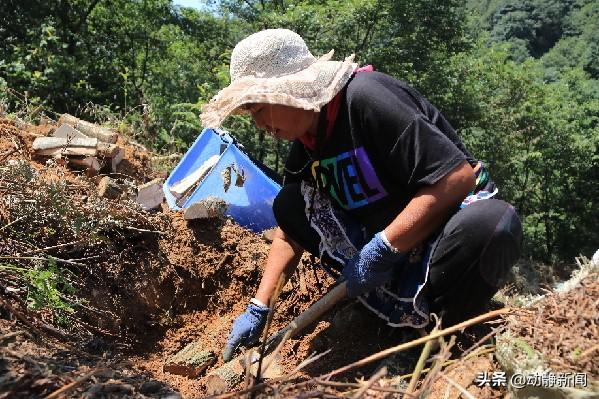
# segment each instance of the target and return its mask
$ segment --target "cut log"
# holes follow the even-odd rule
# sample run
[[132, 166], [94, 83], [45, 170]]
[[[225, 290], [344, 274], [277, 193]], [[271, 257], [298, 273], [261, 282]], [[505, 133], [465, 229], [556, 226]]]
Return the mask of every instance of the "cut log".
[[32, 147], [34, 151], [39, 151], [57, 149], [65, 148], [69, 147], [76, 148], [92, 148], [95, 150], [98, 144], [98, 138], [77, 138], [69, 139], [62, 137], [39, 137], [34, 140]]
[[124, 191], [121, 185], [120, 185], [108, 176], [103, 176], [98, 185], [98, 196], [101, 197], [111, 199], [115, 199], [119, 198]]
[[114, 158], [119, 152], [121, 148], [116, 145], [99, 142], [97, 138], [76, 138], [54, 137], [37, 137], [32, 144], [33, 151], [38, 155], [58, 157], [66, 155], [69, 156], [99, 156], [109, 158]]
[[163, 370], [170, 373], [185, 376], [189, 378], [196, 378], [201, 375], [204, 371], [216, 361], [216, 357], [213, 352], [203, 350], [199, 342], [192, 342], [170, 358], [167, 363], [163, 366]]
[[70, 156], [79, 156], [84, 157], [97, 155], [97, 148], [98, 140], [95, 138], [75, 138], [69, 139], [62, 137], [38, 137], [33, 141], [32, 148], [37, 155], [53, 157]]
[[77, 138], [90, 138], [84, 134], [73, 127], [67, 124], [62, 124], [58, 129], [54, 131], [52, 135], [53, 137], [66, 138], [67, 140]]
[[184, 178], [173, 184], [170, 189], [171, 193], [177, 198], [183, 197], [190, 191], [199, 184], [202, 180], [210, 171], [218, 161], [220, 159], [220, 155], [213, 155], [208, 159], [197, 169]]
[[233, 361], [229, 362], [209, 373], [206, 379], [206, 389], [208, 395], [214, 395], [230, 391], [234, 386], [240, 383], [245, 373], [244, 368], [240, 360], [244, 358], [242, 357]]
[[146, 210], [154, 209], [160, 206], [164, 199], [164, 193], [162, 189], [163, 180], [162, 178], [158, 178], [137, 187], [137, 191], [136, 202], [141, 205], [142, 208]]
[[[209, 395], [219, 394], [230, 391], [233, 387], [239, 383], [245, 374], [245, 368], [241, 362], [245, 359], [245, 355], [236, 360], [227, 363], [209, 373], [206, 379], [206, 388]], [[284, 371], [281, 365], [281, 360], [279, 355], [271, 354], [264, 357], [263, 366], [269, 364], [268, 370], [261, 372], [261, 377], [268, 379], [277, 378], [284, 375]], [[250, 372], [252, 376], [256, 377], [258, 365], [259, 356], [257, 352], [253, 351], [253, 357], [251, 361]]]
[[49, 157], [59, 158], [63, 156], [78, 156], [83, 157], [92, 156], [96, 156], [97, 152], [96, 148], [86, 147], [66, 147], [62, 148], [57, 148], [41, 150], [36, 150], [35, 153], [37, 155]]
[[117, 133], [110, 129], [102, 127], [97, 125], [80, 119], [68, 114], [64, 114], [59, 118], [59, 123], [69, 124], [87, 136], [96, 138], [104, 142], [109, 143], [116, 143], [118, 138], [118, 133]]

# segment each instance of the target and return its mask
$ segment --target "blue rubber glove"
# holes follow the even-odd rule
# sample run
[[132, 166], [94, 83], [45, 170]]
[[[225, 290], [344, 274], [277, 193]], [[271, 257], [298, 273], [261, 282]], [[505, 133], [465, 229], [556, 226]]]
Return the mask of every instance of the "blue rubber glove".
[[389, 281], [392, 277], [394, 268], [400, 264], [406, 255], [399, 252], [386, 243], [381, 236], [382, 232], [379, 232], [351, 259], [347, 262], [343, 270], [343, 274], [347, 282], [347, 290], [349, 298], [354, 298], [371, 290]]
[[223, 359], [227, 362], [232, 358], [235, 351], [239, 346], [251, 346], [257, 342], [264, 327], [266, 322], [268, 313], [270, 309], [250, 302], [245, 312], [236, 318], [233, 324], [227, 343], [223, 352]]

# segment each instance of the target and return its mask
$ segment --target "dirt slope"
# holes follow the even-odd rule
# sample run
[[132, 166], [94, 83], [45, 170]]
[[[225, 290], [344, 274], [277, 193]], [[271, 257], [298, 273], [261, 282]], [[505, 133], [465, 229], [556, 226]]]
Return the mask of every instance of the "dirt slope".
[[[126, 196], [116, 201], [97, 197], [97, 177], [76, 169], [66, 160], [51, 161], [33, 156], [30, 149], [33, 138], [48, 134], [54, 126], [18, 126], [10, 120], [0, 120], [0, 250], [1, 263], [24, 269], [46, 270], [52, 257], [75, 290], [64, 297], [72, 304], [73, 312], [28, 308], [31, 281], [24, 275], [0, 267], [0, 398], [40, 398], [67, 386], [64, 397], [202, 397], [205, 393], [205, 376], [192, 379], [162, 371], [167, 359], [191, 342], [199, 341], [204, 349], [220, 354], [233, 319], [242, 312], [256, 289], [269, 245], [264, 239], [229, 220], [215, 219], [188, 223], [165, 206], [160, 211], [144, 212]], [[288, 371], [310, 355], [332, 349], [327, 356], [305, 368], [279, 395], [287, 396], [311, 389], [318, 397], [343, 394], [348, 387], [320, 386], [307, 380], [418, 336], [414, 331], [390, 328], [356, 303], [343, 302], [302, 336], [288, 341], [281, 350], [282, 368]], [[586, 284], [583, 293], [533, 309], [539, 317], [520, 321], [521, 332], [539, 346], [555, 345], [556, 338], [548, 333], [553, 323], [580, 330], [584, 340], [564, 338], [549, 355], [558, 357], [569, 351], [584, 350], [597, 340], [597, 314], [587, 311], [598, 302], [597, 286]], [[272, 330], [279, 329], [324, 294], [333, 281], [306, 256], [297, 272], [283, 290]], [[102, 172], [132, 187], [161, 175], [152, 171], [151, 154], [121, 138], [119, 143], [127, 152], [116, 173]], [[478, 397], [502, 397], [506, 391], [501, 387], [476, 388], [473, 381], [476, 372], [498, 370], [497, 365], [488, 354], [461, 361], [445, 372]], [[421, 349], [417, 348], [339, 376], [349, 383], [369, 378], [379, 366], [386, 365], [391, 376], [411, 374]], [[491, 330], [488, 326], [461, 334], [452, 356], [458, 360], [462, 352]], [[460, 395], [438, 376], [432, 387], [432, 398]], [[597, 374], [596, 356], [589, 356], [579, 368]], [[575, 315], [586, 319], [573, 320], [570, 308], [587, 309]], [[390, 377], [379, 381], [379, 386], [391, 386]], [[385, 396], [370, 389], [367, 396]], [[295, 381], [305, 381], [301, 388]], [[406, 385], [398, 382], [394, 389]], [[213, 367], [221, 366], [221, 359]]]

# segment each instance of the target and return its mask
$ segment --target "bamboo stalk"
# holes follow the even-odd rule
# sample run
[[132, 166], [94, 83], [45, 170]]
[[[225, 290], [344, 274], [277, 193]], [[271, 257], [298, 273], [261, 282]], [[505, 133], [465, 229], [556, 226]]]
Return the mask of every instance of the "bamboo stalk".
[[[412, 393], [415, 391], [416, 385], [418, 382], [426, 361], [428, 358], [431, 351], [432, 346], [435, 341], [434, 340], [430, 340], [426, 342], [423, 348], [418, 361], [412, 374], [412, 377], [409, 384], [407, 389], [407, 393]], [[437, 331], [437, 326], [431, 332], [431, 334]]]

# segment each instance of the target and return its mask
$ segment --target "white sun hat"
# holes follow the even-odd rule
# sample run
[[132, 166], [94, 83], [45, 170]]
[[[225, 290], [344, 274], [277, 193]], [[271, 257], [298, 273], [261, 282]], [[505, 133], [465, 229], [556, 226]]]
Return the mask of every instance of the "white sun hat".
[[241, 106], [245, 104], [256, 103], [279, 104], [318, 112], [326, 104], [343, 88], [350, 78], [357, 65], [353, 63], [354, 55], [350, 55], [343, 61], [331, 61], [334, 50], [319, 58], [313, 56], [301, 36], [287, 29], [268, 29], [253, 34], [239, 42], [232, 51], [230, 68], [231, 84], [222, 90], [203, 107], [200, 117], [204, 127], [218, 128], [229, 114], [246, 112]]

